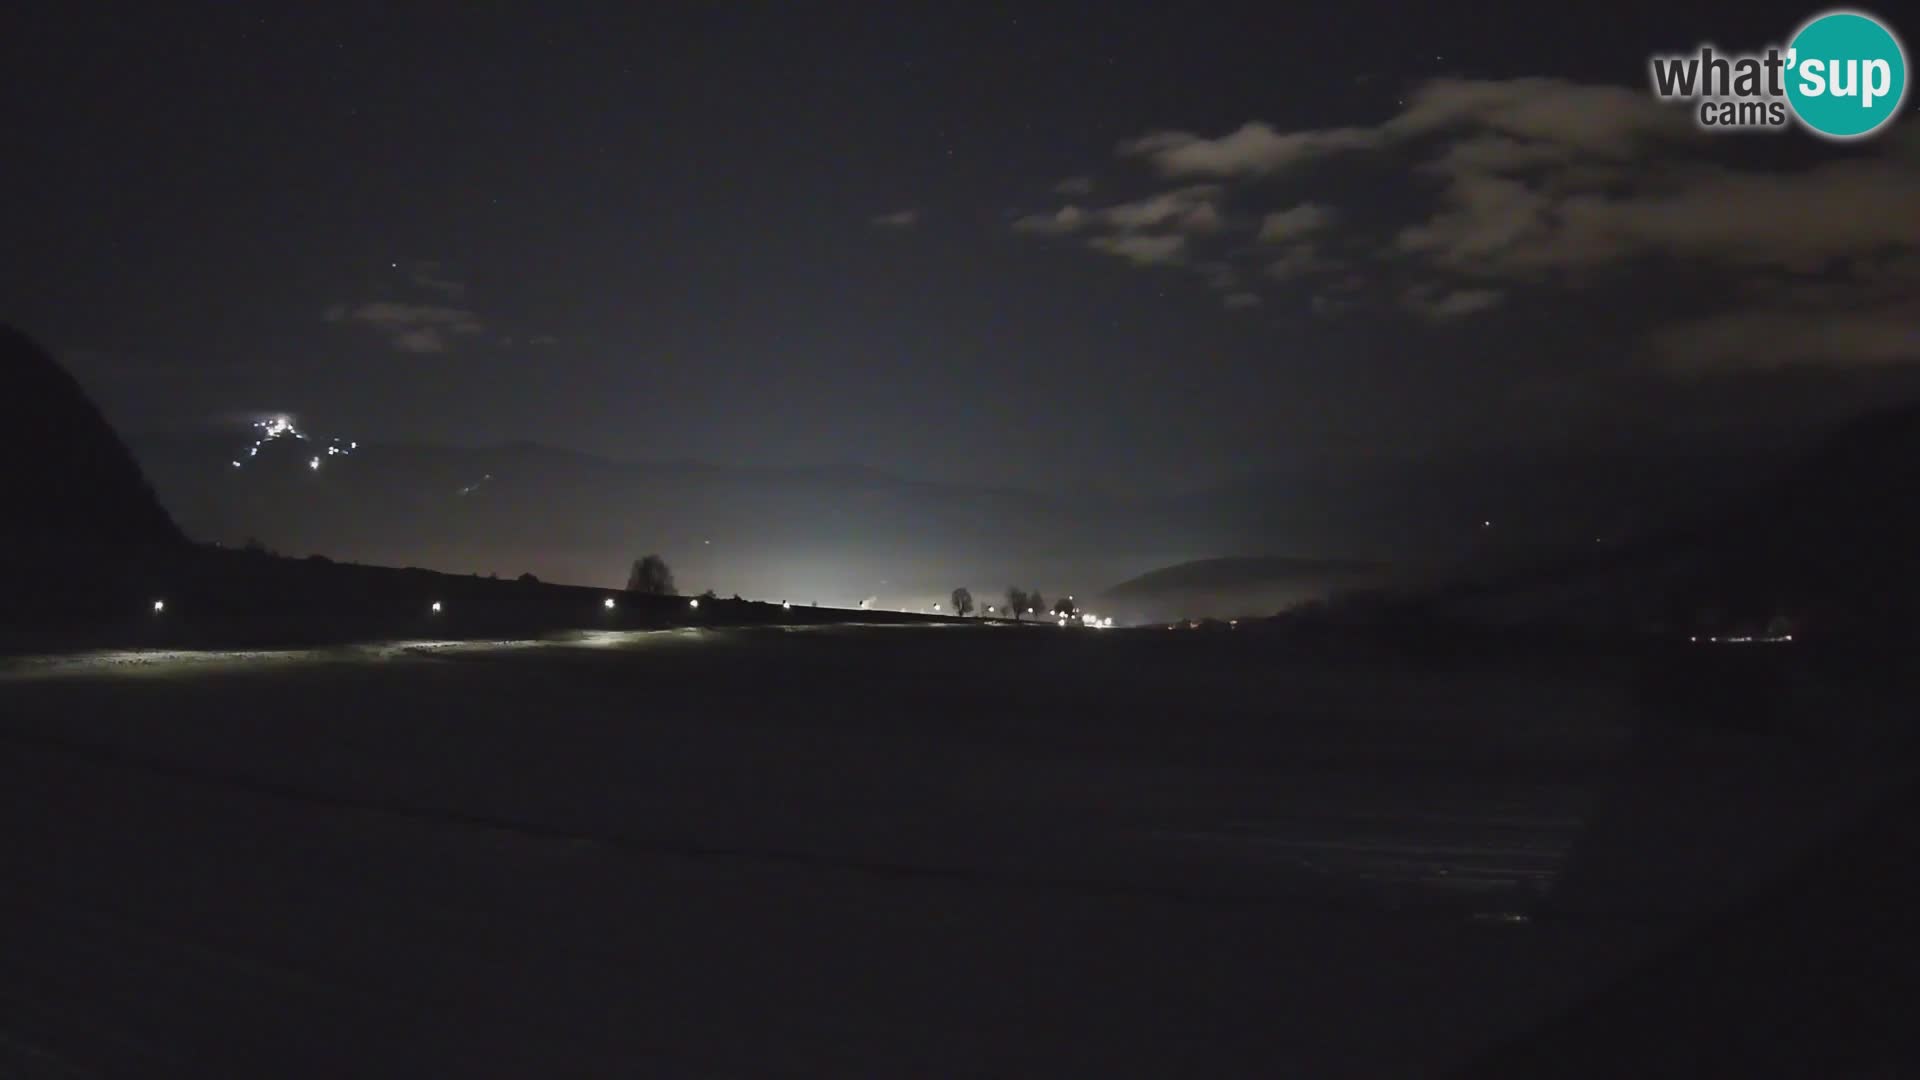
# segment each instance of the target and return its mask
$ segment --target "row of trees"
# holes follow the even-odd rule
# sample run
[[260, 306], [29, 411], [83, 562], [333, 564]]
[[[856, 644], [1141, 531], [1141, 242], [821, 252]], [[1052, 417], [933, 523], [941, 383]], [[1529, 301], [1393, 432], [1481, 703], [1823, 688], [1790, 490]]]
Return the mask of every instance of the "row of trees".
[[[1018, 621], [1026, 615], [1048, 610], [1043, 596], [1039, 590], [1024, 590], [1017, 587], [1009, 587], [1006, 593], [1006, 611]], [[963, 617], [973, 614], [976, 609], [974, 598], [969, 589], [962, 587], [953, 590], [951, 597], [954, 611]], [[1078, 611], [1072, 597], [1065, 597], [1056, 601], [1051, 608], [1053, 614], [1065, 617], [1073, 617]], [[987, 613], [995, 613], [993, 607], [989, 606]]]
[[[678, 595], [670, 568], [658, 554], [650, 554], [632, 564], [627, 585], [628, 592], [651, 595]], [[1009, 587], [1006, 593], [1006, 611], [1017, 621], [1028, 615], [1049, 610], [1040, 591]], [[975, 600], [969, 588], [961, 587], [953, 590], [951, 596], [953, 610], [962, 617], [970, 616], [977, 610]], [[1055, 616], [1072, 617], [1079, 612], [1071, 596], [1058, 599], [1050, 610]], [[987, 613], [999, 613], [990, 605]]]

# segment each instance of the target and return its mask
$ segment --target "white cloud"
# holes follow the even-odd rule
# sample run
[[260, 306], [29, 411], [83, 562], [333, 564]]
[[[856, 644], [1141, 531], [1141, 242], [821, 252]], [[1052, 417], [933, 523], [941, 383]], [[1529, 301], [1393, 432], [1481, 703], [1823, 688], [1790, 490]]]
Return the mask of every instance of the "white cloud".
[[1505, 293], [1500, 290], [1481, 288], [1458, 288], [1443, 291], [1433, 286], [1417, 286], [1404, 293], [1403, 300], [1409, 309], [1433, 321], [1448, 321], [1489, 310], [1504, 303]]
[[1331, 293], [1320, 293], [1311, 298], [1310, 307], [1314, 314], [1328, 318], [1334, 318], [1354, 309], [1357, 305], [1353, 300], [1347, 297]]
[[1650, 139], [1699, 137], [1685, 111], [1666, 107], [1642, 89], [1578, 83], [1560, 79], [1534, 77], [1503, 80], [1433, 79], [1416, 89], [1406, 108], [1376, 131], [1386, 139], [1405, 139], [1456, 130], [1491, 132], [1618, 158], [1630, 157]]
[[351, 322], [368, 326], [383, 335], [392, 347], [399, 351], [413, 353], [436, 353], [448, 351], [455, 338], [483, 333], [487, 327], [475, 313], [466, 309], [432, 305], [417, 305], [383, 301], [362, 304], [349, 309], [344, 305], [335, 305], [327, 309], [324, 316], [329, 322]]
[[1050, 214], [1027, 215], [1016, 220], [1012, 225], [1016, 231], [1046, 234], [1060, 234], [1074, 231], [1090, 223], [1092, 216], [1078, 206], [1068, 205]]
[[1186, 131], [1160, 131], [1125, 141], [1118, 147], [1121, 155], [1145, 158], [1164, 175], [1230, 177], [1272, 174], [1309, 161], [1346, 151], [1364, 149], [1378, 145], [1381, 135], [1372, 129], [1342, 128], [1281, 133], [1266, 123], [1252, 122], [1212, 140]]
[[1155, 194], [1133, 201], [1090, 210], [1071, 204], [1050, 213], [1024, 216], [1012, 223], [1015, 231], [1054, 235], [1067, 233], [1092, 225], [1102, 225], [1121, 231], [1157, 229], [1200, 233], [1218, 231], [1225, 224], [1217, 206], [1224, 190], [1216, 185], [1195, 185]]
[[1810, 365], [1830, 367], [1863, 368], [1920, 363], [1920, 302], [1882, 304], [1853, 310], [1745, 308], [1661, 327], [1647, 341], [1655, 356], [1669, 369], [1684, 373], [1769, 369]]
[[1269, 262], [1265, 269], [1266, 274], [1276, 280], [1289, 280], [1313, 273], [1336, 269], [1337, 265], [1322, 258], [1313, 243], [1300, 243], [1287, 248], [1280, 257]]
[[909, 228], [918, 224], [921, 218], [921, 211], [916, 208], [908, 208], [876, 215], [869, 219], [872, 225], [884, 228]]
[[1190, 269], [1204, 277], [1207, 287], [1216, 291], [1227, 292], [1238, 291], [1240, 283], [1240, 274], [1232, 264], [1224, 261], [1215, 260], [1193, 264]]
[[1920, 362], [1920, 252], [1857, 261], [1844, 275], [1774, 278], [1759, 280], [1739, 304], [1727, 311], [1668, 324], [1649, 335], [1647, 345], [1654, 358], [1670, 370], [1688, 374], [1808, 365], [1858, 369]]
[[1142, 266], [1175, 263], [1181, 259], [1187, 239], [1181, 235], [1125, 233], [1116, 235], [1094, 237], [1087, 242], [1091, 248], [1126, 259], [1135, 265]]
[[[1668, 367], [1815, 362], [1857, 366], [1914, 362], [1920, 280], [1885, 289], [1881, 264], [1906, 256], [1920, 266], [1920, 128], [1901, 128], [1869, 144], [1836, 150], [1812, 167], [1790, 172], [1736, 165], [1726, 156], [1737, 140], [1711, 138], [1695, 129], [1687, 109], [1665, 107], [1639, 87], [1586, 84], [1555, 78], [1431, 79], [1410, 93], [1399, 110], [1376, 125], [1286, 131], [1256, 120], [1216, 136], [1166, 129], [1124, 141], [1116, 152], [1162, 176], [1209, 180], [1104, 208], [1072, 206], [1015, 222], [1020, 232], [1096, 232], [1088, 247], [1142, 265], [1180, 263], [1223, 294], [1243, 294], [1239, 273], [1265, 251], [1210, 239], [1235, 228], [1224, 207], [1256, 202], [1270, 179], [1288, 173], [1291, 186], [1312, 180], [1304, 167], [1335, 156], [1359, 165], [1376, 164], [1408, 182], [1408, 196], [1430, 200], [1411, 221], [1347, 220], [1305, 190], [1260, 216], [1256, 237], [1278, 255], [1266, 258], [1265, 276], [1290, 281], [1365, 259], [1381, 263], [1377, 298], [1344, 287], [1322, 289], [1309, 302], [1320, 314], [1387, 305], [1442, 323], [1500, 308], [1515, 287], [1589, 289], [1658, 271], [1717, 276], [1719, 292], [1702, 291], [1707, 315], [1660, 329], [1649, 348]], [[1741, 297], [1743, 286], [1780, 278], [1797, 282], [1793, 294], [1770, 308]], [[1712, 296], [1735, 306], [1712, 315]]]
[[1223, 306], [1230, 310], [1246, 309], [1259, 306], [1262, 302], [1259, 295], [1249, 292], [1235, 292], [1224, 296], [1223, 301]]
[[417, 261], [410, 264], [408, 273], [411, 283], [421, 289], [432, 292], [451, 300], [464, 299], [467, 285], [449, 276], [442, 263], [435, 261]]
[[1211, 232], [1219, 229], [1222, 223], [1217, 204], [1224, 190], [1217, 185], [1196, 185], [1160, 193], [1132, 202], [1114, 205], [1099, 211], [1100, 219], [1113, 227], [1124, 230], [1162, 228], [1194, 232]]
[[1258, 237], [1262, 242], [1277, 243], [1290, 241], [1308, 233], [1324, 229], [1333, 224], [1338, 216], [1330, 207], [1316, 203], [1303, 203], [1287, 210], [1270, 212], [1263, 218]]
[[1527, 276], [1546, 270], [1587, 268], [1649, 255], [1736, 267], [1809, 271], [1862, 254], [1891, 249], [1920, 249], [1920, 214], [1913, 210], [1920, 172], [1889, 158], [1842, 159], [1796, 173], [1753, 173], [1711, 165], [1639, 169], [1639, 181], [1621, 180], [1613, 193], [1562, 189], [1483, 172], [1462, 172], [1446, 187], [1440, 210], [1426, 221], [1401, 231], [1398, 247], [1453, 269], [1488, 275]]

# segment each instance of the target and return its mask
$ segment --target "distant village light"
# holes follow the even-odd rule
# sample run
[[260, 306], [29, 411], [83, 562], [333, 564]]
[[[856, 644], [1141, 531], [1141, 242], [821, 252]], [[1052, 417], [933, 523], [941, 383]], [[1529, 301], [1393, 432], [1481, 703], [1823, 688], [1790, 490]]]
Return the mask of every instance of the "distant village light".
[[437, 614], [442, 612], [443, 608], [442, 603], [436, 600], [431, 603], [430, 608], [430, 612]]
[[603, 604], [604, 608], [608, 610], [612, 610], [616, 607], [616, 603], [614, 599], [610, 597], [604, 599]]
[[165, 600], [157, 599], [152, 602], [152, 611], [156, 614], [164, 613], [165, 608]]
[[698, 609], [699, 605], [699, 600], [696, 598], [690, 600], [689, 605], [691, 609]]

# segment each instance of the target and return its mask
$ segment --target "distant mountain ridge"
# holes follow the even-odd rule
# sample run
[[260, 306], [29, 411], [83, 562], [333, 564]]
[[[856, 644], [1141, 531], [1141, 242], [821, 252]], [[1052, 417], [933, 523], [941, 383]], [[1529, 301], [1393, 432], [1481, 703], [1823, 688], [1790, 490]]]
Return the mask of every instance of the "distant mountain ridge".
[[1270, 556], [1253, 557], [1221, 557], [1196, 560], [1154, 570], [1108, 588], [1103, 595], [1118, 597], [1143, 595], [1170, 589], [1244, 586], [1253, 583], [1330, 574], [1372, 574], [1385, 572], [1387, 564], [1369, 561]]
[[1466, 576], [1440, 588], [1409, 593], [1388, 610], [1507, 625], [1574, 627], [1589, 630], [1748, 634], [1782, 616], [1818, 636], [1845, 636], [1884, 643], [1912, 642], [1920, 631], [1920, 404], [1907, 404], [1863, 416], [1828, 433], [1801, 456], [1759, 479], [1746, 496], [1708, 507], [1627, 542], [1525, 567]]
[[[1346, 581], [1371, 559], [1416, 571], [1471, 561], [1494, 565], [1537, 550], [1617, 542], [1730, 496], [1757, 475], [1753, 460], [1696, 446], [1668, 457], [1654, 444], [1623, 454], [1311, 462], [1180, 493], [1053, 491], [919, 479], [863, 464], [725, 464], [696, 460], [623, 460], [524, 440], [477, 447], [370, 441], [310, 472], [308, 451], [274, 444], [236, 470], [230, 461], [250, 436], [240, 429], [135, 436], [129, 442], [188, 535], [237, 545], [251, 536], [278, 550], [380, 563], [428, 565], [605, 585], [619, 585], [631, 560], [654, 550], [666, 556], [688, 587], [854, 604], [861, 600], [929, 606], [960, 585], [994, 596], [1010, 585], [1091, 596], [1103, 585], [1219, 551], [1281, 551], [1329, 557], [1307, 575]], [[1305, 580], [1275, 563], [1265, 599], [1290, 602]], [[1223, 587], [1208, 602], [1231, 599]]]
[[1186, 618], [1232, 618], [1270, 615], [1292, 605], [1326, 597], [1336, 591], [1380, 584], [1393, 571], [1389, 564], [1367, 560], [1258, 556], [1209, 558], [1163, 567], [1105, 589], [1096, 597], [1097, 611], [1130, 623], [1155, 622]]

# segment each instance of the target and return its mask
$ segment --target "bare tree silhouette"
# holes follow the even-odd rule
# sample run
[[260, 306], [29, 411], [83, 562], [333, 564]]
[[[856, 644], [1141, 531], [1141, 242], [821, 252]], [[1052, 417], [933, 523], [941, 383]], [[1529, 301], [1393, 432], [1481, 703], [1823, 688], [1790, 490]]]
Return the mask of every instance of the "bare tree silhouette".
[[672, 574], [664, 560], [658, 554], [650, 554], [633, 563], [627, 586], [629, 592], [653, 595], [675, 595], [676, 588]]

